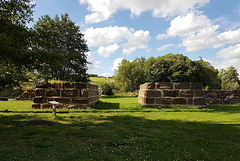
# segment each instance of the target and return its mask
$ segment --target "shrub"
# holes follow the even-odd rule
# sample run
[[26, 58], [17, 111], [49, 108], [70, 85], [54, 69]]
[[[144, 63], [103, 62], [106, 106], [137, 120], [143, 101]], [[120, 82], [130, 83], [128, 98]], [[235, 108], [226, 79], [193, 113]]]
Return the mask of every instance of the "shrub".
[[114, 87], [114, 84], [110, 82], [108, 83], [104, 83], [100, 86], [102, 86], [103, 94], [106, 95], [114, 95], [113, 91]]

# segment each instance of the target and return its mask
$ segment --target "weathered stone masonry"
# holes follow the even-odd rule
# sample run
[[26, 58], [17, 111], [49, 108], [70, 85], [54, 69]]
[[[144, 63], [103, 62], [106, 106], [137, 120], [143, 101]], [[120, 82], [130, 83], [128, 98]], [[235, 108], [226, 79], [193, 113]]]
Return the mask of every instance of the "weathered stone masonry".
[[52, 105], [48, 102], [50, 101], [54, 101], [67, 105], [71, 105], [71, 107], [79, 107], [83, 108], [95, 104], [99, 99], [99, 97], [98, 86], [90, 84], [91, 83], [51, 83], [53, 84], [48, 83], [47, 84], [37, 85], [35, 91], [35, 96], [33, 100], [34, 104], [33, 102], [32, 108], [50, 108], [51, 106]]
[[209, 91], [204, 91], [205, 99], [206, 104], [231, 104], [240, 103], [240, 90], [207, 90]]
[[30, 89], [25, 91], [24, 91], [20, 96], [15, 99], [17, 100], [33, 100], [35, 96], [35, 94], [34, 89]]
[[149, 82], [151, 83], [147, 83], [140, 85], [138, 100], [139, 103], [146, 106], [163, 106], [176, 104], [177, 105], [195, 105], [200, 106], [205, 105], [205, 103], [204, 94], [202, 90], [202, 85], [204, 85], [200, 82]]

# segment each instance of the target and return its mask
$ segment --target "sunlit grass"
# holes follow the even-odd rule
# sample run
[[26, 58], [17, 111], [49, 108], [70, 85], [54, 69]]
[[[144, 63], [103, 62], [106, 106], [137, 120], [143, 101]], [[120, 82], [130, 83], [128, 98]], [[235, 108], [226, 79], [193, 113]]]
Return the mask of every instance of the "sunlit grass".
[[[118, 97], [104, 97], [94, 106], [90, 108], [82, 110], [74, 109], [75, 110], [58, 109], [57, 117], [53, 117], [51, 113], [51, 109], [44, 110], [38, 109], [31, 109], [31, 101], [18, 101], [0, 102], [0, 160], [218, 160], [240, 160], [240, 146], [239, 142], [240, 138], [240, 105], [217, 105], [209, 106], [205, 109], [198, 109], [198, 107], [175, 106], [169, 107], [157, 107], [153, 108], [140, 106], [137, 101], [137, 97]], [[25, 121], [33, 120], [38, 119], [58, 122], [62, 124], [51, 126], [28, 126]]]
[[89, 78], [92, 84], [99, 85], [103, 84], [107, 82], [114, 82], [114, 79], [106, 77], [91, 77]]

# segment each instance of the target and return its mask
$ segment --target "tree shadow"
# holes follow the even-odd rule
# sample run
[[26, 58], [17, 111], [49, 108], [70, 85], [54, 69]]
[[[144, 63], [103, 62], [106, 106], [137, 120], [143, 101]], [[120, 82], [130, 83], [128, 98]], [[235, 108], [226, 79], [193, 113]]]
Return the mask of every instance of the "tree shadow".
[[21, 116], [1, 116], [0, 136], [1, 140], [0, 151], [0, 158], [10, 158], [18, 157], [23, 159], [29, 159], [27, 154], [31, 155], [41, 160], [47, 159], [50, 160], [137, 160], [217, 160], [240, 160], [240, 146], [239, 142], [240, 138], [240, 129], [239, 122], [228, 124], [223, 124], [196, 122], [181, 121], [173, 120], [153, 120], [140, 117], [125, 115], [112, 116], [96, 115], [89, 115], [87, 119], [85, 115], [78, 115], [74, 117], [63, 115], [65, 116], [58, 116], [60, 120], [67, 120], [72, 119], [71, 124], [63, 124], [51, 126], [42, 126], [36, 127], [30, 126], [21, 122], [22, 119], [30, 119], [33, 117]]
[[234, 113], [240, 113], [240, 104], [220, 104], [216, 105], [211, 105], [207, 106], [207, 109], [209, 109], [213, 112], [219, 112]]
[[103, 102], [99, 100], [96, 104], [91, 107], [94, 109], [99, 109], [103, 110], [112, 109], [119, 109], [119, 105], [121, 105], [119, 103], [115, 103]]

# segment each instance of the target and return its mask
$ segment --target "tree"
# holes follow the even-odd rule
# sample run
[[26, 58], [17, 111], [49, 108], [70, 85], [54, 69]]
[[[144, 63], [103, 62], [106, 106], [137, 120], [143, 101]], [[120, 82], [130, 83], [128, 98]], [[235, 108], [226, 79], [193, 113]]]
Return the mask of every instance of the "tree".
[[123, 92], [131, 91], [130, 92], [137, 90], [139, 87], [139, 85], [145, 82], [144, 76], [143, 65], [145, 61], [145, 59], [144, 58], [138, 59], [140, 58], [136, 58], [135, 60], [131, 62], [125, 59], [122, 62], [118, 69], [118, 72], [116, 77], [116, 81], [117, 87]]
[[27, 81], [27, 77], [26, 75], [25, 68], [17, 66], [15, 66], [7, 62], [0, 61], [0, 87], [5, 88], [11, 88], [19, 86], [19, 82], [23, 81]]
[[147, 60], [144, 66], [144, 70], [146, 78], [147, 81], [160, 82], [176, 82], [193, 81], [194, 79], [193, 75], [194, 71], [194, 65], [195, 65], [188, 57], [184, 56], [181, 54], [175, 54], [175, 55], [170, 53], [166, 55], [157, 57], [158, 58], [151, 57]]
[[114, 95], [113, 91], [114, 87], [114, 83], [110, 82], [106, 82], [102, 84], [101, 84], [104, 95]]
[[166, 55], [157, 57], [158, 58], [151, 57], [147, 60], [144, 66], [144, 71], [146, 79], [146, 81], [157, 82], [203, 82], [203, 86], [206, 88], [215, 89], [219, 89], [221, 80], [218, 77], [218, 70], [213, 67], [209, 62], [204, 61], [201, 59], [197, 61], [193, 61], [187, 57], [182, 55], [183, 54], [175, 54], [175, 55], [170, 53]]
[[204, 85], [205, 89], [220, 89], [221, 87], [221, 80], [218, 76], [218, 70], [213, 67], [210, 63], [205, 61], [201, 59], [193, 62], [196, 63], [196, 69], [195, 78], [194, 80], [199, 82], [203, 82], [203, 87]]
[[236, 69], [232, 66], [227, 69], [228, 70], [221, 69], [218, 75], [220, 78], [222, 83], [221, 84], [222, 89], [231, 90], [235, 90], [239, 88], [239, 80], [238, 75], [239, 75]]
[[9, 86], [7, 87], [19, 86], [19, 81], [25, 79], [24, 75], [25, 73], [25, 69], [30, 68], [31, 64], [30, 57], [31, 59], [31, 53], [29, 49], [30, 47], [31, 31], [25, 25], [32, 20], [32, 9], [34, 5], [31, 0], [2, 0], [0, 4], [0, 40], [1, 44], [0, 53], [0, 71], [1, 75], [0, 76], [1, 84], [0, 86], [4, 87]]
[[43, 16], [38, 20], [34, 26], [34, 30], [36, 35], [34, 39], [32, 49], [34, 54], [35, 68], [39, 72], [43, 74], [45, 79], [54, 78], [61, 80], [74, 81], [87, 81], [87, 57], [85, 53], [89, 51], [85, 40], [84, 39], [84, 34], [80, 33], [79, 26], [76, 26], [74, 22], [71, 21], [67, 13], [61, 16], [61, 20], [56, 14], [56, 18], [52, 18], [47, 15]]

